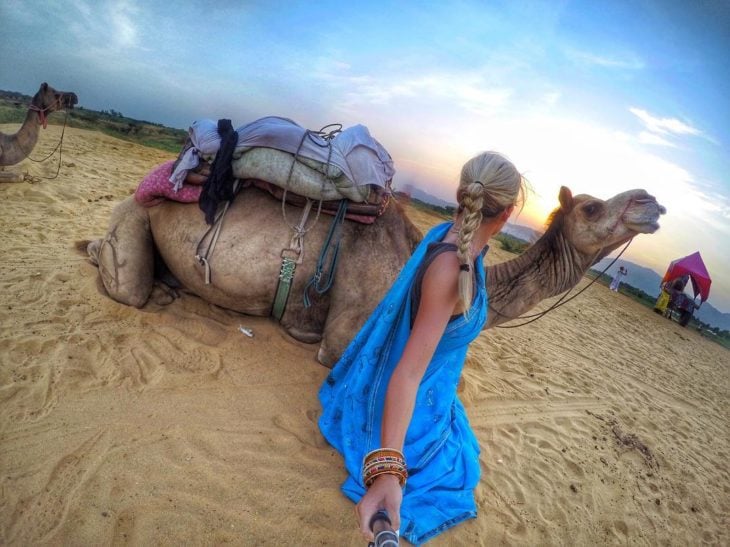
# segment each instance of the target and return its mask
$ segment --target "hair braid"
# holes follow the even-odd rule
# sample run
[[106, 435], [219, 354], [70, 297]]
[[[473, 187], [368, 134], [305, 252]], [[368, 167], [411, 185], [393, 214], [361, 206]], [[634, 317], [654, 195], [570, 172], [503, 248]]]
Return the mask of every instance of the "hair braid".
[[457, 241], [457, 254], [461, 267], [458, 284], [459, 297], [466, 314], [470, 310], [474, 291], [474, 277], [471, 244], [475, 233], [479, 228], [484, 218], [495, 218], [508, 207], [518, 202], [524, 202], [525, 181], [512, 163], [502, 155], [495, 152], [484, 152], [468, 160], [462, 167], [457, 196], [458, 212], [461, 216], [461, 227]]
[[457, 256], [462, 267], [458, 279], [458, 290], [460, 299], [466, 313], [470, 309], [473, 292], [473, 262], [471, 250], [471, 245], [474, 233], [480, 226], [482, 219], [482, 211], [484, 188], [482, 184], [473, 182], [465, 188], [462, 196], [463, 214], [461, 228], [458, 235]]

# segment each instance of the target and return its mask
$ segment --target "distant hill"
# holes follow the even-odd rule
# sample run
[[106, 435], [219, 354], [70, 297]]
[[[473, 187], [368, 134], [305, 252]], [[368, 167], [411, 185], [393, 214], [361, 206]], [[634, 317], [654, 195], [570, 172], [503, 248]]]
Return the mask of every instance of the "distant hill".
[[411, 183], [403, 185], [399, 185], [398, 191], [408, 195], [412, 198], [428, 204], [434, 205], [438, 207], [449, 208], [456, 208], [456, 203], [441, 199], [425, 191], [418, 188]]
[[[656, 298], [660, 292], [660, 283], [662, 277], [653, 270], [623, 259], [618, 259], [609, 269], [606, 274], [612, 277], [621, 265], [628, 269], [628, 275], [624, 278], [623, 282], [640, 289]], [[700, 309], [696, 311], [694, 315], [700, 320], [710, 325], [725, 330], [730, 330], [730, 313], [724, 313], [718, 310], [708, 301], [703, 304]], [[590, 269], [599, 273], [610, 264], [613, 258], [604, 258]]]
[[504, 232], [528, 243], [533, 243], [542, 236], [542, 232], [533, 229], [524, 225], [507, 222], [501, 231]]

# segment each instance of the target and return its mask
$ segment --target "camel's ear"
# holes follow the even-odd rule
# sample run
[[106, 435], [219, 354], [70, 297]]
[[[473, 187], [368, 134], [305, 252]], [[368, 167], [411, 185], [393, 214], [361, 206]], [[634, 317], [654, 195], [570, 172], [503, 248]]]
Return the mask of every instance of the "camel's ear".
[[48, 86], [49, 85], [45, 82], [44, 81], [41, 85], [41, 89], [44, 93], [47, 90]]
[[572, 210], [573, 206], [573, 197], [571, 191], [566, 186], [561, 186], [559, 194], [559, 201], [563, 212], [568, 213]]

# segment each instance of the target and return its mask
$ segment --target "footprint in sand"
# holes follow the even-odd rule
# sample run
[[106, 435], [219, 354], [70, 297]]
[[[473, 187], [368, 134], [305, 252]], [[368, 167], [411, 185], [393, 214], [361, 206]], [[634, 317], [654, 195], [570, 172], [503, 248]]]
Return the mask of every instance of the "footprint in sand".
[[63, 524], [76, 493], [89, 479], [102, 462], [108, 449], [104, 432], [98, 432], [87, 439], [77, 449], [62, 457], [53, 469], [44, 485], [37, 494], [21, 499], [17, 504], [10, 519], [8, 538], [10, 544], [29, 545], [52, 542], [53, 532]]

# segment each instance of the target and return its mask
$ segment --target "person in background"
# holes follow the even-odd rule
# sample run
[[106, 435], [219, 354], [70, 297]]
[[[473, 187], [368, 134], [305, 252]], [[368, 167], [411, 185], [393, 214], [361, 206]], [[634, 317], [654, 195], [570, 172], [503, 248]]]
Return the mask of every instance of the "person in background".
[[613, 292], [618, 292], [622, 277], [626, 276], [628, 274], [628, 270], [622, 265], [617, 271], [610, 285], [610, 290], [615, 291]]

